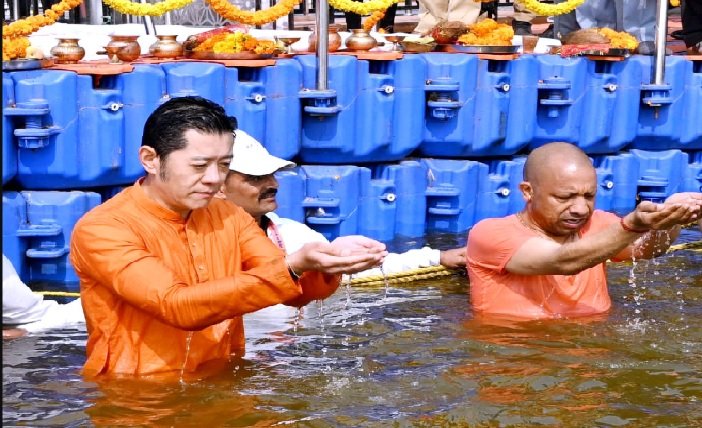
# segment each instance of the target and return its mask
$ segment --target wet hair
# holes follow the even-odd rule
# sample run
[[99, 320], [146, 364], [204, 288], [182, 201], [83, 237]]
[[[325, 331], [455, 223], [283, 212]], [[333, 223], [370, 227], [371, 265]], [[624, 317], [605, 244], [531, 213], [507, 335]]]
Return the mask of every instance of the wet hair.
[[163, 163], [171, 152], [183, 149], [186, 145], [185, 133], [189, 130], [194, 130], [206, 134], [221, 134], [234, 133], [237, 127], [237, 121], [235, 117], [226, 115], [225, 111], [220, 105], [204, 98], [195, 96], [173, 98], [159, 106], [148, 118], [145, 124], [142, 139], [142, 146], [152, 147]]

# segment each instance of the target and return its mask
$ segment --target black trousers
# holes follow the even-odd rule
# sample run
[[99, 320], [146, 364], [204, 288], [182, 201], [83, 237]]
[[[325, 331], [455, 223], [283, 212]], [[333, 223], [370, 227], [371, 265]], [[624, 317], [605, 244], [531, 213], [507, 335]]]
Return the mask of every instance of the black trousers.
[[685, 43], [687, 47], [692, 47], [701, 42], [702, 42], [702, 0], [686, 0], [682, 12], [682, 29]]

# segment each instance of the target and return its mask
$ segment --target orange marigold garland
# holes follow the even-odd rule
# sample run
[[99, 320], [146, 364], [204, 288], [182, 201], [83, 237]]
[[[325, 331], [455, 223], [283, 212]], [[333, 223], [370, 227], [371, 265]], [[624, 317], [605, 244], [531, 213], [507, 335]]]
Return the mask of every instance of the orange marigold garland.
[[377, 11], [373, 12], [369, 17], [364, 20], [362, 27], [365, 31], [370, 32], [377, 23], [386, 15], [387, 9]]
[[281, 17], [287, 16], [301, 0], [283, 0], [275, 5], [267, 9], [256, 11], [244, 11], [233, 5], [227, 0], [206, 0], [212, 9], [218, 14], [227, 20], [252, 25], [261, 25], [272, 22]]
[[81, 4], [83, 0], [62, 0], [60, 3], [54, 4], [51, 8], [44, 11], [43, 15], [37, 15], [28, 17], [3, 26], [2, 29], [3, 61], [19, 58], [23, 58], [26, 54], [26, 50], [29, 45], [29, 40], [25, 37], [37, 31], [40, 28], [54, 23], [66, 12]]

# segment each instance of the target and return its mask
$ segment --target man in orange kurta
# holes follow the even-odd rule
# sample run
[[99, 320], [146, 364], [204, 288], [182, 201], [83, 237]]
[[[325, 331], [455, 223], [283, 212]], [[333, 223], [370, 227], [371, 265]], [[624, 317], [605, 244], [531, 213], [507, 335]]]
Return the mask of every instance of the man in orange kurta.
[[[144, 375], [172, 371], [192, 371], [222, 362], [244, 351], [244, 333], [241, 315], [278, 303], [305, 304], [312, 298], [327, 297], [339, 286], [337, 273], [360, 271], [381, 262], [386, 252], [383, 244], [369, 239], [348, 239], [343, 248], [323, 244], [310, 246], [294, 258], [289, 258], [269, 240], [248, 214], [230, 202], [212, 198], [223, 183], [232, 157], [233, 125], [220, 106], [198, 97], [174, 98], [158, 108], [147, 120], [139, 156], [147, 174], [133, 186], [86, 214], [76, 225], [71, 241], [71, 260], [81, 281], [81, 296], [88, 330], [87, 357], [83, 373], [90, 376], [101, 374]], [[332, 275], [319, 274], [319, 282], [302, 287], [297, 283], [298, 275], [323, 264]]]
[[597, 182], [596, 172], [589, 157], [576, 146], [566, 143], [551, 143], [533, 150], [525, 162], [524, 181], [519, 185], [526, 202], [526, 208], [518, 214], [499, 219], [486, 219], [478, 223], [469, 234], [467, 246], [467, 265], [470, 282], [471, 303], [476, 314], [489, 317], [533, 319], [581, 317], [605, 312], [611, 307], [606, 282], [605, 260], [620, 260], [650, 258], [664, 253], [678, 235], [681, 226], [699, 218], [702, 201], [702, 193], [679, 193], [669, 196], [664, 203], [641, 202], [635, 210], [620, 218], [613, 214], [594, 210]]

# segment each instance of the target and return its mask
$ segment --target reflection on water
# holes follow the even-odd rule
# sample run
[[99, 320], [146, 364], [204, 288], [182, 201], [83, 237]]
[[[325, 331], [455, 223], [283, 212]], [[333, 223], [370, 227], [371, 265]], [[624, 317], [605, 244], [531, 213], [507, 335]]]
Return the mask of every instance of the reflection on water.
[[[315, 301], [299, 315], [292, 309], [254, 327], [247, 322], [248, 354], [219, 375], [178, 381], [115, 379], [98, 383], [83, 381], [78, 372], [84, 360], [85, 332], [72, 330], [56, 331], [41, 337], [26, 337], [3, 343], [3, 424], [18, 426], [233, 426], [373, 427], [396, 426], [444, 427], [449, 426], [584, 426], [679, 427], [700, 426], [702, 415], [702, 254], [693, 252], [677, 252], [656, 261], [638, 262], [632, 275], [630, 264], [611, 264], [608, 273], [614, 309], [604, 317], [574, 321], [485, 323], [470, 314], [465, 276], [460, 276], [400, 285], [386, 287], [342, 289], [321, 305]], [[699, 231], [686, 230], [680, 241], [701, 239]]]

